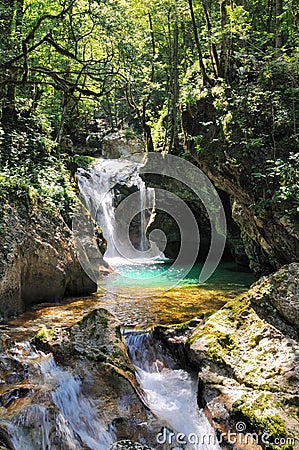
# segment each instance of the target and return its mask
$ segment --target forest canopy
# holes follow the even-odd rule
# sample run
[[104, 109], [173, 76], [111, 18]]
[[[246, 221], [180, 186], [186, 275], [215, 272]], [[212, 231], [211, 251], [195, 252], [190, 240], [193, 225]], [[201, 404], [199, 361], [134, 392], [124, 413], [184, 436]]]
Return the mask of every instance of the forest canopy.
[[[67, 150], [62, 144], [66, 139], [74, 139], [93, 119], [104, 117], [112, 130], [126, 127], [143, 136], [145, 148], [149, 151], [163, 151], [184, 155], [181, 121], [182, 110], [195, 106], [202, 95], [209, 91], [218, 107], [224, 138], [229, 146], [231, 119], [243, 110], [242, 99], [246, 98], [246, 107], [257, 121], [261, 111], [266, 111], [267, 123], [272, 122], [272, 132], [256, 130], [252, 120], [242, 120], [249, 148], [272, 145], [270, 152], [275, 159], [281, 156], [282, 164], [273, 165], [263, 162], [265, 168], [256, 170], [256, 178], [260, 182], [279, 167], [284, 166], [278, 177], [285, 177], [289, 167], [297, 163], [298, 129], [299, 5], [294, 0], [243, 0], [234, 2], [226, 0], [164, 0], [145, 1], [117, 0], [60, 0], [40, 2], [33, 0], [0, 0], [1, 126], [0, 130], [1, 148], [0, 158], [2, 197], [19, 190], [22, 197], [24, 189], [31, 199], [43, 195], [64, 210], [68, 205], [69, 177], [64, 168], [68, 161]], [[276, 133], [283, 133], [291, 143], [288, 152], [277, 148]], [[195, 142], [199, 154], [201, 150], [201, 135]]]

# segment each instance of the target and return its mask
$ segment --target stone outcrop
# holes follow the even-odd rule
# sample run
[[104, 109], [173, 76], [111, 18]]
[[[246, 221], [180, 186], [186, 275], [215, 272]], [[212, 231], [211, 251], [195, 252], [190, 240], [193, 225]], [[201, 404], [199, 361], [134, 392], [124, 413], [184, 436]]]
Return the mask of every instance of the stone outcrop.
[[[146, 173], [143, 177], [147, 186], [165, 190], [174, 194], [184, 201], [184, 202], [191, 211], [197, 223], [200, 236], [200, 249], [198, 257], [198, 261], [204, 261], [208, 253], [211, 242], [211, 229], [210, 220], [208, 214], [204, 205], [192, 189], [174, 178], [166, 177], [162, 175], [150, 174]], [[223, 257], [224, 260], [233, 260], [241, 266], [248, 267], [249, 261], [245, 252], [243, 240], [241, 239], [240, 230], [231, 217], [230, 198], [225, 192], [218, 190], [218, 194], [220, 198], [226, 214], [227, 230], [227, 239]], [[181, 243], [181, 232], [175, 220], [168, 214], [162, 211], [158, 210], [155, 215], [155, 219], [148, 228], [148, 233], [155, 229], [161, 229], [167, 237], [167, 244], [164, 253], [168, 258], [176, 258], [179, 252]], [[199, 182], [194, 178], [189, 184], [194, 186]], [[164, 202], [169, 205], [169, 198]], [[176, 211], [175, 204], [172, 211]]]
[[133, 154], [138, 153], [144, 153], [144, 146], [140, 139], [139, 140], [136, 136], [132, 137], [127, 137], [122, 131], [118, 131], [113, 133], [108, 134], [103, 138], [101, 150], [101, 154], [103, 157], [111, 159], [123, 157], [127, 157]]
[[279, 271], [268, 277], [264, 277], [253, 285], [249, 292], [229, 302], [220, 310], [211, 316], [203, 319], [198, 323], [187, 323], [179, 327], [168, 330], [157, 329], [158, 336], [164, 340], [170, 350], [186, 364], [190, 365], [198, 371], [199, 389], [198, 397], [200, 406], [204, 408], [219, 436], [224, 433], [223, 442], [226, 442], [228, 430], [238, 436], [238, 443], [243, 444], [247, 438], [245, 433], [257, 433], [252, 443], [258, 444], [267, 449], [273, 449], [275, 440], [280, 443], [280, 448], [288, 449], [299, 448], [298, 438], [299, 434], [298, 408], [299, 388], [299, 349], [298, 322], [299, 305], [298, 300], [299, 278], [299, 264], [294, 263], [283, 267]]
[[[226, 88], [203, 89], [194, 102], [184, 108], [182, 112], [182, 120], [187, 150], [193, 157], [199, 166], [216, 186], [228, 193], [233, 198], [232, 216], [241, 229], [245, 248], [252, 269], [258, 275], [265, 274], [293, 261], [299, 261], [299, 232], [293, 217], [288, 213], [287, 208], [295, 208], [287, 203], [274, 200], [277, 188], [271, 178], [268, 182], [267, 165], [269, 160], [280, 159], [288, 162], [288, 153], [297, 151], [297, 145], [290, 139], [286, 142], [287, 131], [279, 133], [279, 123], [274, 137], [270, 135], [269, 128], [272, 120], [271, 112], [265, 110], [258, 118], [251, 102], [263, 100], [257, 96], [262, 94], [256, 92], [256, 97], [248, 99], [249, 85], [243, 100], [240, 104], [240, 91]], [[281, 100], [281, 107], [287, 118], [288, 106], [288, 98]], [[271, 148], [275, 139], [275, 149]], [[291, 118], [287, 123], [290, 128]], [[289, 136], [293, 133], [289, 128]]]
[[38, 303], [59, 301], [66, 295], [71, 296], [82, 295], [96, 291], [97, 287], [95, 283], [89, 279], [81, 267], [77, 258], [71, 231], [57, 212], [47, 214], [39, 211], [33, 212], [30, 217], [19, 207], [9, 206], [6, 211], [3, 226], [3, 234], [0, 238], [0, 316], [5, 317], [22, 312], [29, 306]]
[[161, 426], [141, 401], [141, 393], [135, 377], [134, 368], [127, 354], [126, 348], [121, 338], [120, 323], [112, 314], [103, 309], [98, 309], [91, 312], [69, 328], [57, 328], [52, 335], [35, 340], [36, 345], [44, 351], [53, 353], [55, 359], [61, 366], [65, 366], [74, 376], [79, 376], [83, 383], [82, 388], [85, 394], [96, 402], [98, 410], [103, 411], [107, 427], [112, 427], [117, 439], [134, 441], [149, 445], [156, 445], [155, 438]]
[[[100, 448], [123, 449], [144, 449], [169, 450], [169, 446], [158, 445], [155, 438], [163, 426], [152, 414], [143, 402], [131, 363], [121, 336], [120, 322], [104, 309], [96, 309], [74, 322], [72, 313], [70, 326], [65, 322], [58, 322], [52, 317], [53, 327], [49, 326], [49, 322], [26, 344], [17, 344], [14, 339], [19, 337], [14, 329], [6, 331], [11, 335], [0, 334], [0, 408], [0, 445], [10, 450], [20, 450], [16, 443], [20, 444], [19, 436], [24, 436], [27, 443], [33, 443], [32, 448], [43, 439], [52, 450], [65, 449], [65, 450], [94, 448], [92, 437], [96, 440], [96, 445], [100, 445], [97, 439], [107, 437], [107, 445]], [[102, 435], [97, 437], [93, 426], [102, 427]], [[31, 334], [35, 327], [33, 320]], [[60, 387], [65, 386], [66, 393]]]

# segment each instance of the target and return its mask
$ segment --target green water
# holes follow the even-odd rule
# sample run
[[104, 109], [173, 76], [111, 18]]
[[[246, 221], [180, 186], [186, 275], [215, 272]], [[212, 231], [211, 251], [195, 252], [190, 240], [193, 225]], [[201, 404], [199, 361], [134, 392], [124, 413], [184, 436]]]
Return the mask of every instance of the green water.
[[188, 320], [203, 313], [212, 312], [220, 308], [230, 299], [248, 290], [249, 286], [257, 279], [249, 272], [241, 271], [239, 266], [233, 263], [221, 263], [211, 277], [203, 284], [198, 284], [198, 278], [202, 268], [202, 264], [197, 264], [186, 274], [186, 268], [172, 267], [171, 263], [160, 262], [148, 264], [137, 264], [117, 266], [118, 272], [111, 274], [103, 280], [102, 287], [99, 294], [101, 306], [109, 310], [120, 319], [123, 324], [129, 326], [145, 327], [158, 323], [175, 323]]
[[31, 339], [42, 327], [54, 328], [58, 326], [68, 327], [79, 320], [91, 310], [102, 307], [111, 311], [125, 326], [143, 328], [156, 324], [167, 324], [183, 322], [205, 313], [211, 313], [222, 307], [227, 301], [246, 290], [255, 279], [251, 273], [242, 272], [237, 265], [230, 263], [221, 263], [213, 275], [206, 283], [199, 285], [197, 281], [202, 265], [197, 265], [182, 279], [174, 286], [174, 274], [171, 270], [169, 273], [170, 263], [160, 263], [125, 266], [119, 267], [119, 273], [112, 273], [103, 280], [103, 284], [98, 293], [87, 297], [67, 299], [61, 304], [51, 304], [37, 305], [16, 318], [0, 325], [1, 329], [17, 340]]

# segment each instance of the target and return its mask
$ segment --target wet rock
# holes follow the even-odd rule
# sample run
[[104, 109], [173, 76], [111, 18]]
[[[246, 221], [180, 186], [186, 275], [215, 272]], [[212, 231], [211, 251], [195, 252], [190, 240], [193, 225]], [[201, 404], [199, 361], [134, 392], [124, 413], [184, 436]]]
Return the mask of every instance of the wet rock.
[[41, 339], [35, 338], [35, 345], [47, 353], [52, 352], [57, 362], [71, 371], [74, 376], [79, 377], [82, 383], [82, 393], [96, 402], [98, 411], [103, 411], [107, 428], [112, 428], [118, 440], [131, 440], [159, 448], [154, 440], [162, 425], [155, 419], [141, 399], [142, 395], [135, 377], [134, 368], [129, 358], [121, 336], [120, 323], [112, 314], [103, 309], [97, 309], [88, 314], [75, 324], [70, 327], [56, 329], [54, 333]]
[[261, 445], [266, 448], [271, 448], [275, 439], [280, 440], [282, 448], [295, 448], [298, 443], [295, 439], [299, 433], [298, 408], [299, 364], [298, 321], [298, 291], [299, 285], [298, 264], [290, 264], [269, 277], [265, 277], [254, 285], [248, 293], [229, 302], [220, 310], [197, 326], [189, 338], [186, 345], [188, 357], [197, 367], [199, 372], [199, 402], [206, 410], [219, 433], [230, 430], [238, 433], [238, 423], [244, 423], [244, 430], [257, 433], [259, 442], [265, 433], [270, 444]]
[[101, 153], [105, 158], [114, 159], [122, 157], [127, 157], [135, 153], [140, 153], [144, 152], [144, 146], [140, 139], [133, 135], [128, 137], [124, 131], [118, 131], [113, 133], [108, 134], [103, 138], [102, 145]]
[[30, 305], [43, 302], [58, 302], [64, 297], [66, 293], [70, 296], [82, 295], [96, 291], [97, 286], [85, 273], [79, 263], [74, 245], [72, 233], [60, 215], [51, 216], [36, 210], [30, 217], [19, 208], [10, 205], [6, 211], [4, 223], [4, 233], [0, 239], [0, 317], [7, 317], [22, 312]]
[[2, 333], [0, 335], [0, 403], [5, 403], [8, 401], [9, 397], [15, 395], [8, 388], [7, 390], [7, 385], [13, 384], [20, 383], [27, 378], [28, 374], [28, 364], [22, 364], [15, 356], [12, 350], [15, 348], [15, 344], [6, 334]]

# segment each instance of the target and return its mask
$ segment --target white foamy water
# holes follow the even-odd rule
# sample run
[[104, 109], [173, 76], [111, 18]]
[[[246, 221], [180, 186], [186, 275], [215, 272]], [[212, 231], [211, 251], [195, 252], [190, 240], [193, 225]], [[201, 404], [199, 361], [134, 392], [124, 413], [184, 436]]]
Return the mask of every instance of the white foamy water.
[[[107, 262], [114, 268], [125, 263], [141, 260], [150, 260], [159, 256], [164, 256], [157, 246], [155, 242], [149, 242], [146, 236], [146, 228], [153, 217], [155, 206], [155, 189], [147, 188], [139, 173], [142, 163], [123, 159], [108, 160], [100, 159], [88, 172], [80, 168], [77, 173], [79, 186], [82, 202], [101, 228], [107, 243], [107, 247], [104, 257]], [[133, 233], [135, 241], [133, 245], [130, 238], [132, 231], [129, 225], [138, 220]], [[120, 193], [119, 186], [124, 186], [129, 189], [126, 198]]]
[[48, 450], [52, 448], [61, 448], [71, 450], [76, 450], [82, 448], [93, 450], [106, 450], [116, 440], [113, 432], [108, 430], [102, 412], [98, 410], [93, 399], [83, 394], [82, 389], [82, 383], [79, 377], [73, 375], [68, 371], [57, 366], [52, 355], [45, 355], [41, 352], [34, 352], [28, 344], [19, 344], [19, 351], [15, 353], [23, 363], [28, 361], [32, 366], [31, 382], [39, 388], [38, 398], [32, 397], [31, 402], [22, 407], [10, 421], [6, 418], [0, 419], [0, 426], [13, 450]]
[[125, 336], [125, 341], [136, 369], [139, 382], [145, 394], [145, 400], [151, 410], [168, 427], [157, 438], [157, 444], [171, 443], [179, 448], [202, 450], [220, 450], [215, 433], [204, 414], [197, 406], [197, 381], [187, 372], [179, 368], [171, 356], [166, 353], [152, 337], [150, 333], [128, 332]]

